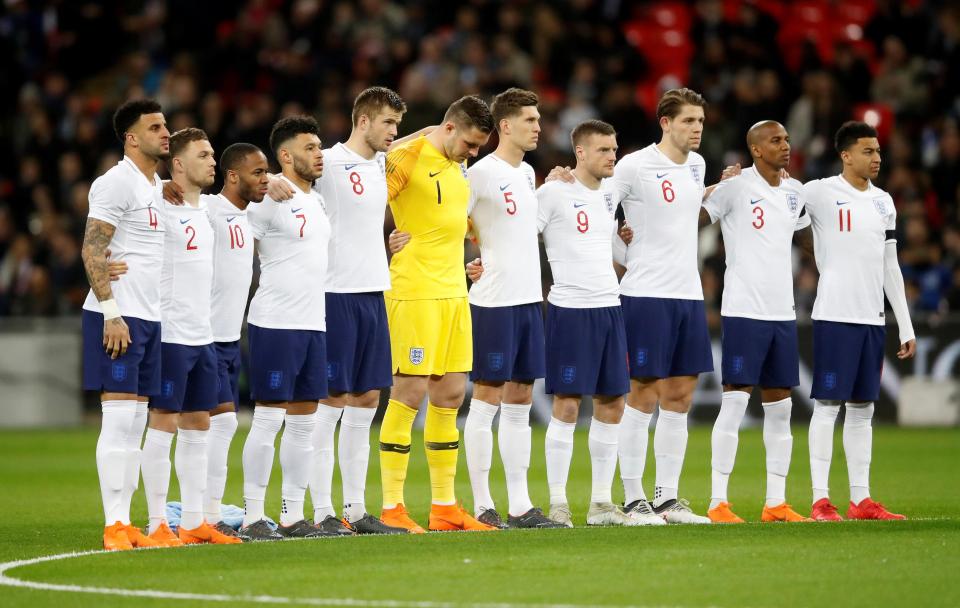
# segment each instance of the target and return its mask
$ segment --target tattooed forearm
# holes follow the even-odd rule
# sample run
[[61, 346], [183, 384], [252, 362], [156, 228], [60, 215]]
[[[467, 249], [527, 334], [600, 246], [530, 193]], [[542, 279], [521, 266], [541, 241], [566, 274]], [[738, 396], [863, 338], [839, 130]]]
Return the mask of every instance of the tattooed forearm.
[[88, 217], [82, 249], [82, 258], [89, 283], [95, 295], [99, 301], [109, 300], [113, 297], [110, 283], [109, 268], [106, 256], [106, 251], [115, 231], [115, 227], [106, 222]]

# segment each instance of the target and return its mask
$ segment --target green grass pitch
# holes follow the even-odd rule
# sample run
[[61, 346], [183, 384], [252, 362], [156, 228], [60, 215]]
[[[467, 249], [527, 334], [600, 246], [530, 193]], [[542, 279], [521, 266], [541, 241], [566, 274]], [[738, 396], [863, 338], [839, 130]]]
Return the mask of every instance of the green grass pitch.
[[[429, 534], [416, 537], [367, 537], [100, 554], [26, 566], [5, 573], [16, 579], [54, 584], [190, 593], [186, 598], [127, 597], [0, 586], [0, 606], [67, 606], [320, 605], [434, 608], [468, 604], [502, 608], [525, 605], [712, 606], [960, 606], [960, 516], [960, 473], [960, 430], [908, 430], [879, 426], [875, 431], [872, 483], [875, 497], [912, 519], [905, 522], [847, 522], [840, 524], [760, 524], [618, 529], [590, 529]], [[101, 512], [94, 460], [96, 430], [0, 432], [0, 562], [99, 548]], [[757, 523], [764, 495], [764, 460], [760, 430], [744, 430], [729, 490], [737, 513]], [[709, 427], [692, 429], [680, 490], [698, 513], [706, 510], [710, 487]], [[425, 525], [430, 490], [420, 436], [416, 436], [406, 492], [408, 508]], [[809, 512], [809, 477], [805, 429], [796, 426], [792, 473], [788, 481], [788, 500], [802, 512]], [[568, 490], [572, 508], [582, 524], [589, 498], [590, 470], [585, 432], [579, 432]], [[542, 428], [535, 429], [531, 489], [535, 504], [547, 505]], [[845, 463], [838, 435], [831, 480], [834, 500], [845, 513], [847, 496]], [[244, 432], [234, 439], [226, 502], [241, 503], [240, 456]], [[367, 506], [379, 507], [378, 457], [372, 454]], [[498, 506], [507, 507], [502, 470], [495, 462], [491, 483]], [[472, 499], [462, 453], [456, 491], [467, 505]], [[267, 510], [276, 517], [279, 506], [279, 467], [274, 470]], [[133, 504], [137, 522], [145, 522], [142, 491]], [[334, 479], [335, 504], [339, 504], [339, 478]], [[652, 453], [648, 460], [648, 485], [652, 485]], [[623, 499], [619, 482], [615, 482], [615, 500]], [[178, 498], [175, 476], [170, 498]]]

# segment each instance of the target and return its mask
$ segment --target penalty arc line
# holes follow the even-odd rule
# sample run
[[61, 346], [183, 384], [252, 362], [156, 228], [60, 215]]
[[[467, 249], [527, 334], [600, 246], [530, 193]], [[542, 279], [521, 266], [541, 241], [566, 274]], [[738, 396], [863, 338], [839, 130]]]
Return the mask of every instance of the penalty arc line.
[[530, 604], [508, 603], [468, 603], [425, 601], [383, 600], [370, 600], [351, 598], [303, 598], [263, 595], [250, 595], [210, 594], [144, 589], [132, 589], [50, 583], [22, 580], [9, 575], [8, 571], [23, 567], [49, 562], [109, 553], [102, 550], [66, 553], [0, 563], [0, 586], [24, 588], [35, 590], [145, 598], [220, 602], [239, 602], [286, 605], [331, 606], [362, 608], [641, 608], [637, 606], [597, 606], [578, 604]]

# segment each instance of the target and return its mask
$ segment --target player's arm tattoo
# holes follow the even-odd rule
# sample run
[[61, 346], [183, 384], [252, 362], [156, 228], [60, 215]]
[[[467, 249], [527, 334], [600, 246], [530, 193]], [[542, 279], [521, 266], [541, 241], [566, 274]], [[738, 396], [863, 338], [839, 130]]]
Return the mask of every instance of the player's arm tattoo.
[[88, 217], [84, 236], [81, 254], [88, 281], [99, 302], [112, 299], [112, 292], [110, 283], [109, 268], [106, 252], [116, 229], [113, 225], [103, 221]]
[[805, 253], [812, 257], [814, 256], [814, 248], [812, 232], [812, 226], [808, 226], [800, 230], [794, 232], [794, 243]]

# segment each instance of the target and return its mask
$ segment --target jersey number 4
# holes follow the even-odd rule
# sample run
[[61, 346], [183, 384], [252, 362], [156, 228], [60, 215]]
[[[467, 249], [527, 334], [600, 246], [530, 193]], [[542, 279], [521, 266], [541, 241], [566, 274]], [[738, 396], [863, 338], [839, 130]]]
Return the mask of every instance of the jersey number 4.
[[158, 228], [158, 217], [156, 213], [153, 208], [149, 207], [147, 208], [149, 221], [149, 226], [155, 230]]

